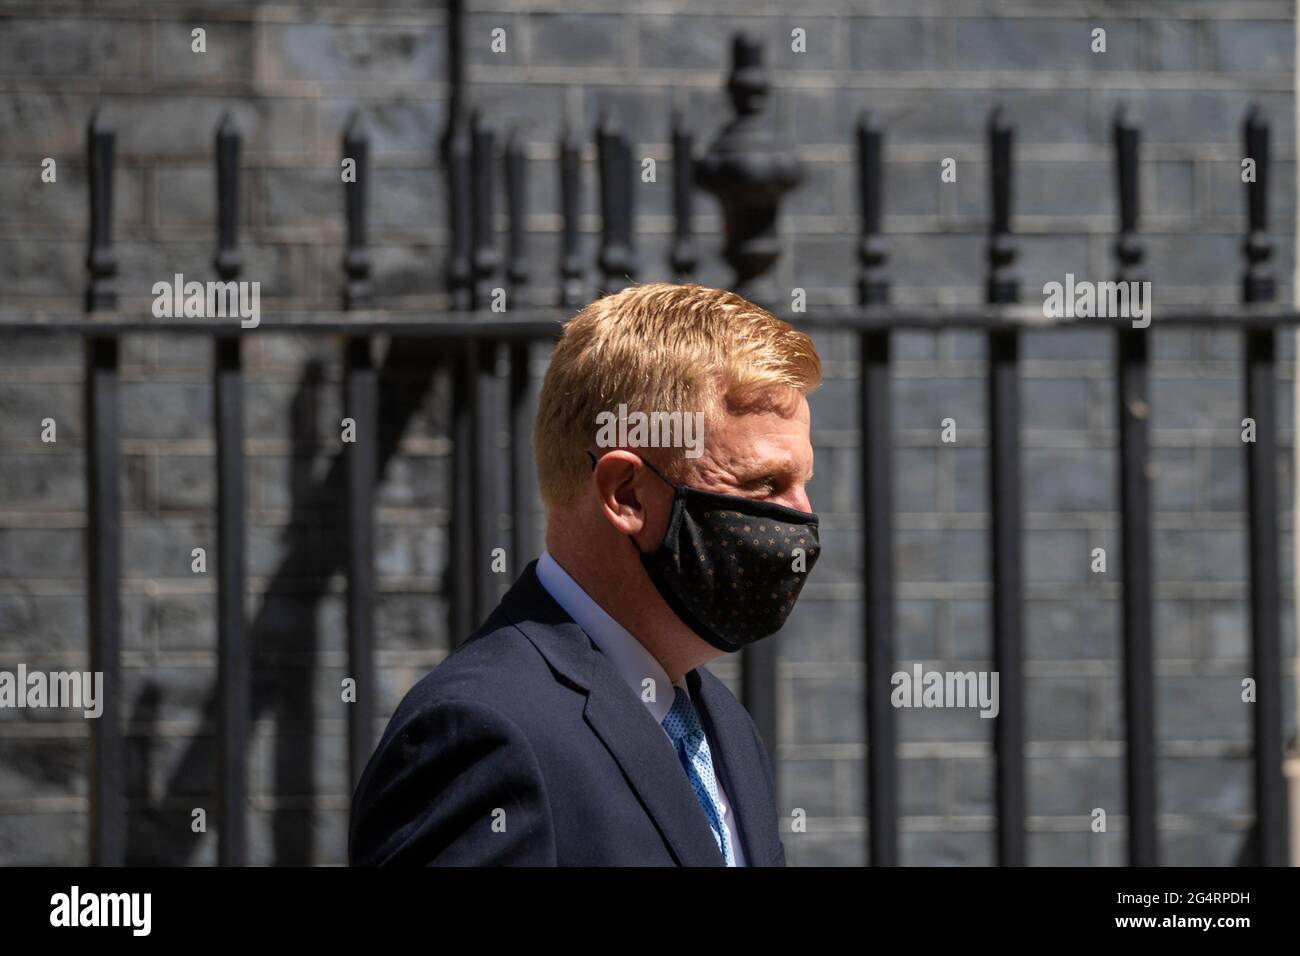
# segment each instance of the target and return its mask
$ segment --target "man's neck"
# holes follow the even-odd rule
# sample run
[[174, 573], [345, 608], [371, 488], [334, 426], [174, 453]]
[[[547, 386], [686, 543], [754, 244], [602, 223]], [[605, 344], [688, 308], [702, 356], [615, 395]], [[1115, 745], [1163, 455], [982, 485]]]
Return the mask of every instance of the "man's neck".
[[682, 623], [660, 597], [638, 562], [629, 569], [627, 561], [584, 558], [579, 549], [567, 548], [548, 532], [546, 548], [556, 562], [590, 598], [643, 645], [658, 662], [673, 683], [677, 682], [689, 671], [719, 656], [721, 652], [701, 639]]

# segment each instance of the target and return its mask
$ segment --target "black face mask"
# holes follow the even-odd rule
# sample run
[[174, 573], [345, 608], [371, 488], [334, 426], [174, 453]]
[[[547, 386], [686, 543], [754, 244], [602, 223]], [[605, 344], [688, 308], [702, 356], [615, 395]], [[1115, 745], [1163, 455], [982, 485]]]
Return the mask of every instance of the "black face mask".
[[[774, 633], [782, 627], [820, 553], [817, 515], [762, 501], [710, 492], [670, 482], [645, 459], [643, 463], [674, 489], [673, 509], [662, 544], [654, 552], [642, 552], [633, 540], [645, 570], [661, 596], [678, 617], [706, 642], [728, 653]], [[589, 450], [594, 469], [597, 457]]]

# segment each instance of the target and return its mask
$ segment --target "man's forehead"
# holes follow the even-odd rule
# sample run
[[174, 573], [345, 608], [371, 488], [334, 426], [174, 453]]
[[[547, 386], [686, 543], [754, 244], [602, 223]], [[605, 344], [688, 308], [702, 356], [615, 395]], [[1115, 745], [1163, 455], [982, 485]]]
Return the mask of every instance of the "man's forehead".
[[732, 470], [758, 470], [800, 472], [806, 471], [812, 458], [807, 420], [764, 412], [736, 416], [728, 415], [726, 424], [706, 435], [705, 456], [719, 466]]

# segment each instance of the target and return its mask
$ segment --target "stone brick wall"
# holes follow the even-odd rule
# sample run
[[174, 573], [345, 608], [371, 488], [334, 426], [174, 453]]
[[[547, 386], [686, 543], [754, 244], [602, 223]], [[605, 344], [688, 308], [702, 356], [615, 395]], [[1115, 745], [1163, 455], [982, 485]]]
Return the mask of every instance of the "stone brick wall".
[[[871, 108], [886, 130], [886, 246], [895, 302], [939, 306], [980, 300], [986, 223], [985, 121], [994, 102], [1017, 124], [1015, 226], [1025, 297], [1067, 274], [1108, 280], [1114, 213], [1109, 120], [1125, 102], [1143, 131], [1142, 227], [1157, 306], [1235, 301], [1241, 264], [1240, 124], [1248, 103], [1259, 102], [1273, 124], [1272, 228], [1281, 300], [1291, 302], [1294, 255], [1294, 5], [1278, 0], [1148, 2], [908, 0], [787, 5], [760, 0], [508, 2], [472, 3], [467, 25], [470, 98], [501, 131], [518, 124], [529, 149], [533, 296], [553, 302], [558, 284], [556, 136], [566, 116], [588, 133], [603, 106], [633, 135], [637, 155], [667, 160], [670, 107], [686, 109], [703, 148], [730, 113], [722, 90], [730, 34], [740, 26], [767, 40], [777, 119], [804, 159], [808, 179], [787, 204], [778, 289], [805, 288], [811, 303], [850, 303], [855, 273], [853, 122]], [[85, 123], [97, 103], [118, 135], [114, 232], [123, 310], [147, 310], [152, 283], [176, 272], [209, 279], [214, 231], [213, 132], [227, 109], [245, 136], [241, 234], [246, 279], [262, 282], [263, 309], [337, 308], [342, 276], [341, 128], [353, 107], [363, 108], [372, 139], [371, 239], [378, 301], [394, 309], [439, 305], [447, 236], [433, 151], [447, 114], [446, 19], [417, 0], [293, 4], [54, 2], [0, 5], [0, 311], [76, 311], [85, 281]], [[1116, 864], [1125, 862], [1113, 344], [1104, 332], [1033, 332], [1022, 344], [1030, 852], [1033, 864]], [[253, 862], [342, 862], [346, 838], [343, 583], [336, 568], [339, 510], [325, 477], [338, 449], [340, 343], [291, 335], [247, 335], [248, 612], [257, 653], [250, 812]], [[1250, 716], [1237, 691], [1248, 666], [1239, 336], [1230, 331], [1165, 331], [1152, 322], [1162, 858], [1172, 864], [1227, 864], [1237, 859], [1251, 822]], [[215, 545], [210, 342], [199, 337], [131, 335], [123, 343], [124, 629], [132, 860], [211, 864], [217, 835], [190, 833], [190, 809], [213, 804], [214, 578], [190, 573], [190, 548]], [[818, 474], [809, 492], [824, 521], [826, 554], [781, 638], [779, 771], [783, 811], [806, 809], [809, 832], [786, 836], [793, 865], [864, 861], [861, 611], [855, 342], [834, 334], [819, 336], [828, 381], [812, 403]], [[991, 668], [983, 339], [977, 334], [904, 332], [895, 341], [899, 667]], [[71, 338], [0, 334], [0, 669], [86, 667], [81, 345]], [[378, 503], [378, 645], [383, 715], [449, 647], [444, 588], [449, 499], [448, 381], [439, 366], [383, 482]], [[914, 864], [993, 862], [991, 722], [955, 711], [899, 711], [903, 859]], [[74, 863], [86, 859], [86, 724], [58, 712], [0, 711], [0, 863]], [[668, 278], [670, 176], [637, 186], [639, 280]], [[1292, 486], [1294, 348], [1285, 334], [1280, 368], [1284, 490]], [[701, 281], [725, 285], [715, 205], [700, 197]], [[1286, 669], [1295, 674], [1290, 494], [1283, 513]], [[584, 238], [594, 255], [598, 226], [591, 155], [585, 159]], [[1093, 807], [1108, 809], [1110, 833], [1088, 831]], [[1088, 570], [1094, 546], [1110, 555], [1108, 574]], [[58, 160], [58, 184], [39, 182], [44, 157]], [[43, 417], [58, 421], [58, 443], [39, 440]], [[957, 183], [940, 184], [939, 163], [957, 160]], [[207, 30], [207, 53], [191, 53], [190, 30]], [[958, 442], [940, 442], [940, 421], [956, 419]], [[1106, 29], [1107, 53], [1090, 52], [1093, 28]], [[807, 53], [791, 52], [793, 29], [807, 31]], [[1288, 735], [1294, 734], [1294, 681], [1288, 676]], [[506, 52], [489, 49], [495, 27], [506, 29]], [[713, 668], [734, 683], [734, 661]]]

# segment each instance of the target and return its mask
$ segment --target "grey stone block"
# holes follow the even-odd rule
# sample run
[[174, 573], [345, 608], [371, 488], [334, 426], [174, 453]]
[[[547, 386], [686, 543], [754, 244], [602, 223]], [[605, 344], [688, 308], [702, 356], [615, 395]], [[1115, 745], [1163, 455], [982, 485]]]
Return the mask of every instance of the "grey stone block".
[[[1122, 759], [1109, 757], [1039, 757], [1026, 759], [1028, 815], [1072, 818], [1089, 829], [1077, 836], [1091, 835], [1092, 811], [1099, 807], [1106, 810], [1109, 824], [1111, 818], [1119, 814], [1123, 805], [1124, 767]], [[1086, 862], [1086, 852], [1074, 857], [1075, 863]]]
[[72, 579], [85, 578], [85, 561], [84, 534], [81, 529], [49, 528], [2, 528], [0, 532], [0, 574], [8, 579], [31, 578]]
[[1140, 213], [1144, 215], [1191, 217], [1201, 212], [1196, 206], [1195, 168], [1193, 163], [1177, 161], [1144, 162], [1139, 174], [1141, 178]]
[[[40, 149], [32, 152], [55, 157], [64, 156], [79, 158], [84, 155], [86, 130], [94, 104], [94, 98], [87, 94], [44, 89], [39, 86], [35, 89], [8, 92], [0, 103], [0, 128], [19, 133], [24, 143], [40, 144]], [[106, 111], [102, 117], [107, 125], [117, 125]]]
[[84, 651], [88, 632], [86, 602], [80, 595], [41, 595], [30, 593], [0, 594], [0, 633], [5, 634], [12, 643], [11, 647], [21, 653], [40, 648], [40, 652], [53, 654]]
[[[445, 551], [447, 529], [442, 527], [416, 527], [382, 524], [376, 528], [376, 567], [379, 574], [402, 576], [429, 576], [440, 580], [447, 559]], [[486, 566], [491, 563], [490, 549], [482, 548], [480, 558]]]
[[1113, 486], [1116, 466], [1114, 450], [1110, 448], [1059, 449], [1055, 448], [1023, 448], [1022, 453], [1022, 490], [1025, 512], [1075, 512], [1112, 510], [1117, 507], [1116, 494]]
[[896, 534], [895, 567], [899, 581], [981, 581], [987, 572], [987, 557], [981, 544], [983, 537], [979, 532], [960, 530], [938, 531], [914, 530], [901, 530]]
[[1192, 511], [1196, 506], [1196, 489], [1197, 477], [1196, 459], [1194, 451], [1188, 448], [1154, 448], [1151, 454], [1154, 472], [1151, 488], [1153, 506], [1156, 511], [1170, 511], [1181, 512]]
[[[203, 166], [158, 169], [155, 174], [157, 195], [156, 208], [156, 221], [169, 226], [189, 226], [197, 230], [211, 230], [216, 219], [216, 195], [215, 174], [210, 163]], [[241, 176], [240, 188], [239, 220], [241, 227], [254, 222], [255, 199], [259, 191], [258, 182], [264, 179], [264, 174], [248, 172]]]
[[146, 77], [150, 69], [149, 33], [131, 20], [104, 19], [89, 22], [73, 18], [30, 18], [22, 16], [6, 20], [4, 35], [0, 39], [0, 71], [7, 75], [22, 77], [47, 77], [62, 79], [74, 76], [105, 77]]
[[157, 504], [160, 509], [205, 509], [214, 507], [216, 500], [216, 463], [214, 458], [209, 456], [178, 456], [160, 455], [157, 461]]
[[1093, 402], [1093, 387], [1088, 379], [1059, 377], [1047, 378], [1022, 378], [1020, 392], [1022, 405], [1021, 429], [1037, 429], [1058, 433], [1064, 431], [1085, 431], [1090, 427], [1089, 410]]
[[1133, 121], [1140, 127], [1144, 141], [1167, 143], [1240, 143], [1240, 126], [1251, 103], [1257, 101], [1274, 123], [1273, 136], [1285, 141], [1294, 135], [1294, 122], [1287, 105], [1291, 99], [1290, 94], [1241, 90], [1116, 90], [1103, 89], [1095, 91], [1095, 106], [1098, 117], [1104, 117], [1107, 123], [1121, 103], [1126, 103]]
[[948, 866], [990, 866], [995, 864], [995, 848], [992, 834], [983, 832], [957, 831], [913, 831], [900, 833], [900, 855], [905, 865]]
[[88, 831], [84, 814], [66, 811], [60, 812], [20, 813], [6, 814], [0, 830], [0, 859], [6, 866], [63, 866], [84, 865], [88, 858], [87, 835]]
[[810, 677], [791, 677], [787, 682], [790, 720], [789, 735], [782, 727], [781, 740], [791, 744], [807, 744], [812, 745], [850, 742], [861, 737], [860, 723], [863, 706], [863, 690], [860, 680], [848, 678]]
[[330, 558], [340, 553], [338, 524], [327, 526], [317, 523], [299, 522], [275, 525], [253, 524], [247, 530], [246, 559], [248, 575], [270, 575], [279, 571], [290, 553], [290, 546], [296, 560], [290, 570], [292, 578], [314, 580], [319, 587], [319, 579], [334, 572], [336, 568]]
[[[154, 38], [152, 56], [158, 77], [169, 79], [223, 79], [229, 82], [242, 80], [251, 83], [253, 79], [256, 42], [253, 22], [206, 19], [196, 22], [187, 19], [178, 21], [155, 20], [152, 25]], [[205, 30], [205, 52], [194, 52], [192, 31], [196, 25]]]
[[164, 653], [175, 651], [179, 652], [214, 649], [216, 645], [216, 629], [217, 599], [215, 595], [157, 595], [150, 603], [148, 621], [151, 633], [157, 634], [158, 650]]
[[0, 419], [0, 439], [33, 441], [40, 439], [45, 417], [55, 419], [57, 443], [50, 448], [70, 447], [76, 448], [84, 434], [81, 407], [81, 388], [72, 383], [42, 383], [0, 382], [0, 407], [6, 411]]
[[[1056, 72], [1063, 70], [1136, 70], [1138, 61], [1137, 22], [1130, 20], [1107, 20], [1043, 19], [1000, 17], [955, 18], [952, 22], [956, 69], [1007, 70], [1017, 69]], [[1106, 52], [1092, 53], [1093, 30], [1100, 27], [1106, 30]]]
[[[301, 154], [307, 144], [309, 114], [304, 101], [287, 97], [255, 98], [210, 97], [193, 95], [160, 95], [136, 97], [114, 95], [104, 97], [104, 115], [118, 130], [117, 146], [119, 156], [175, 156], [179, 154], [210, 156], [216, 130], [224, 114], [228, 112], [242, 136], [244, 156], [250, 159], [265, 153]], [[77, 121], [83, 125], [89, 114], [87, 110]]]
[[383, 592], [376, 601], [375, 624], [376, 650], [445, 652], [449, 650], [448, 611], [446, 600], [440, 596], [421, 593], [401, 593]]
[[[342, 228], [344, 224], [345, 185], [341, 181], [341, 166], [335, 165], [329, 168], [268, 170], [262, 175], [263, 193], [261, 201], [269, 224]], [[380, 183], [393, 172], [386, 170], [382, 172], [372, 169], [369, 200], [372, 207], [381, 196], [389, 195], [388, 190], [379, 188]]]
[[1206, 636], [1206, 654], [1214, 658], [1226, 658], [1245, 661], [1250, 657], [1250, 628], [1248, 620], [1246, 601], [1204, 601], [1203, 606], [1203, 620]]
[[[343, 735], [318, 732], [312, 734], [282, 733], [261, 736], [257, 742], [250, 760], [249, 792], [259, 795], [287, 799], [324, 794], [350, 795], [351, 787], [348, 777], [347, 740]], [[286, 764], [293, 766], [294, 774], [285, 772]]]
[[1157, 731], [1160, 739], [1202, 742], [1244, 740], [1249, 736], [1254, 704], [1242, 702], [1242, 679], [1250, 675], [1244, 671], [1240, 677], [1157, 677]]
[[[798, 10], [792, 15], [750, 20], [766, 25], [757, 35], [767, 44], [769, 62], [773, 71], [782, 74], [788, 71], [827, 71], [842, 67], [845, 56], [841, 51], [844, 46], [845, 21], [838, 17], [806, 15], [811, 11]], [[804, 30], [802, 50], [795, 51], [794, 29]]]
[[384, 24], [273, 23], [261, 26], [262, 40], [266, 47], [264, 82], [302, 81], [314, 83], [333, 83], [345, 81], [441, 83], [446, 75], [445, 52], [447, 45], [442, 26], [395, 26]]
[[[10, 161], [0, 163], [0, 173], [5, 182], [17, 187], [8, 192], [9, 199], [0, 210], [0, 223], [22, 224], [28, 227], [59, 225], [66, 227], [83, 227], [89, 213], [89, 206], [86, 165], [57, 153], [48, 157], [55, 160], [56, 182], [48, 183], [42, 181], [42, 160], [35, 160], [21, 163]], [[137, 226], [144, 220], [144, 171], [138, 168], [129, 166], [116, 166], [113, 177], [114, 225]]]
[[330, 593], [267, 593], [258, 608], [256, 618], [259, 642], [279, 653], [296, 653], [306, 655], [329, 653], [344, 653], [346, 646], [345, 595]]
[[328, 98], [321, 100], [318, 108], [323, 149], [341, 149], [342, 134], [353, 111], [359, 108], [363, 111], [365, 127], [369, 137], [372, 161], [397, 155], [433, 156], [446, 124], [447, 108], [444, 100], [393, 96], [387, 97], [379, 96], [362, 99]]
[[892, 357], [896, 360], [932, 360], [936, 358], [938, 337], [933, 332], [905, 331], [896, 332], [892, 337]]
[[1027, 835], [1026, 850], [1029, 864], [1033, 866], [1090, 866], [1089, 854], [1092, 840], [1096, 835], [1089, 832], [1034, 832]]
[[928, 600], [898, 599], [895, 603], [894, 619], [896, 634], [896, 655], [904, 659], [934, 659], [941, 655], [939, 615], [939, 602]]
[[84, 768], [87, 757], [87, 741], [81, 737], [37, 739], [8, 738], [0, 739], [0, 798], [14, 800], [52, 799], [84, 796], [86, 788]]
[[943, 61], [943, 33], [945, 21], [938, 18], [898, 17], [855, 17], [848, 20], [849, 64], [854, 70], [888, 71], [927, 70], [941, 69], [946, 65]]
[[942, 779], [946, 781], [951, 798], [945, 802], [947, 812], [959, 816], [992, 815], [996, 812], [995, 803], [995, 782], [993, 762], [989, 758], [952, 755], [942, 759], [943, 768]]
[[1150, 391], [1152, 412], [1151, 423], [1154, 429], [1214, 429], [1222, 434], [1235, 434], [1240, 438], [1242, 414], [1238, 414], [1241, 408], [1240, 383], [1234, 379], [1205, 376], [1193, 378], [1176, 378], [1154, 375], [1150, 383]]
[[948, 656], [952, 659], [970, 661], [992, 659], [991, 608], [989, 602], [980, 600], [954, 599], [946, 602], [949, 628], [947, 635]]
[[532, 62], [537, 65], [582, 66], [614, 66], [624, 62], [624, 50], [622, 42], [624, 18], [616, 15], [555, 13], [538, 11], [530, 14], [529, 21], [532, 37]]
[[1213, 816], [1250, 815], [1253, 811], [1253, 788], [1251, 762], [1244, 758], [1165, 757], [1160, 760], [1161, 806], [1162, 812]]
[[927, 513], [938, 511], [938, 483], [939, 467], [937, 450], [928, 448], [897, 448], [894, 453], [895, 511]]
[[[1020, 162], [1015, 165], [1014, 206], [1017, 215], [1076, 217], [1105, 215], [1110, 212], [1114, 187], [1112, 167], [1109, 163], [1085, 162], [1056, 162], [1048, 163]], [[958, 216], [982, 221], [989, 215], [989, 165], [985, 162], [958, 161], [956, 182], [947, 186], [956, 190]], [[939, 169], [937, 163], [933, 171], [937, 182]]]
[[310, 448], [318, 452], [337, 448], [342, 436], [342, 411], [339, 390], [314, 381], [305, 385], [250, 381], [244, 385], [246, 433], [248, 437], [294, 440], [295, 448], [303, 450]]
[[1204, 472], [1201, 480], [1204, 491], [1204, 508], [1210, 511], [1227, 511], [1241, 513], [1247, 505], [1244, 485], [1247, 447], [1244, 442], [1240, 447], [1211, 447], [1203, 450]]
[[1023, 559], [1025, 580], [1029, 583], [1063, 581], [1091, 584], [1094, 576], [1090, 570], [1091, 554], [1087, 531], [1054, 530], [1025, 530], [1022, 537], [1024, 546]]
[[[1242, 181], [1243, 170], [1240, 159], [1229, 162], [1202, 162], [1208, 184], [1201, 194], [1202, 201], [1199, 211], [1202, 215], [1244, 217], [1250, 186]], [[1295, 181], [1295, 162], [1281, 162], [1274, 156], [1268, 168], [1269, 225], [1276, 231], [1278, 224], [1293, 223], [1295, 216], [1295, 190], [1288, 185]]]
[[214, 667], [151, 666], [146, 668], [124, 668], [122, 678], [124, 708], [129, 712], [147, 703], [149, 718], [157, 723], [179, 722], [189, 727], [197, 728], [203, 724], [206, 706], [214, 691], [216, 675]]
[[856, 428], [858, 419], [857, 383], [849, 379], [825, 379], [821, 387], [811, 394], [809, 400], [813, 431]]
[[787, 866], [858, 867], [865, 865], [865, 838], [859, 835], [836, 832], [818, 832], [813, 826], [805, 833], [788, 833], [789, 821], [782, 821], [782, 841], [786, 846]]
[[84, 509], [86, 501], [84, 459], [80, 454], [52, 454], [0, 455], [0, 498], [7, 508], [17, 511], [59, 511]]
[[1197, 66], [1197, 35], [1200, 24], [1195, 20], [1165, 20], [1151, 18], [1140, 23], [1146, 57], [1145, 68], [1152, 70], [1192, 71]]
[[1196, 630], [1197, 606], [1192, 600], [1155, 600], [1154, 608], [1156, 655], [1158, 659], [1187, 658], [1193, 656], [1195, 646], [1194, 639]]
[[121, 429], [124, 437], [183, 439], [206, 439], [212, 437], [211, 386], [205, 383], [144, 381], [146, 382], [124, 382], [120, 385], [121, 407]]
[[1261, 72], [1290, 73], [1294, 68], [1295, 58], [1292, 34], [1295, 24], [1290, 20], [1267, 21], [1262, 20], [1217, 19], [1209, 21], [1207, 25], [1212, 52], [1212, 62], [1215, 70], [1223, 72]]
[[1167, 866], [1231, 866], [1240, 865], [1247, 834], [1242, 832], [1225, 828], [1217, 829], [1176, 831], [1161, 835], [1160, 862]]
[[1025, 655], [1028, 660], [1112, 660], [1121, 654], [1120, 633], [1121, 628], [1120, 607], [1118, 601], [1082, 598], [1075, 600], [1030, 599], [1026, 601], [1023, 618]]
[[1155, 560], [1160, 579], [1173, 581], [1245, 580], [1245, 540], [1243, 531], [1193, 530], [1162, 529], [1157, 527], [1154, 533]]
[[1038, 741], [1084, 741], [1091, 738], [1092, 682], [1086, 678], [1058, 678], [1032, 677], [1025, 680], [1025, 698], [1027, 739]]
[[42, 333], [25, 333], [5, 331], [5, 368], [48, 368], [81, 369], [84, 363], [84, 345], [79, 338], [68, 336], [54, 336]]
[[778, 817], [787, 821], [794, 810], [801, 809], [810, 817], [833, 817], [838, 813], [835, 761], [827, 759], [799, 759], [787, 758], [780, 762]]
[[[777, 638], [779, 656], [782, 661], [797, 662], [837, 662], [858, 661], [862, 659], [863, 622], [861, 606], [856, 602], [821, 599], [804, 591]], [[823, 577], [818, 566], [810, 579], [821, 583], [829, 578]]]
[[[488, 70], [497, 66], [522, 66], [528, 64], [528, 50], [536, 44], [528, 35], [528, 15], [521, 13], [514, 13], [500, 10], [486, 12], [466, 11], [465, 52], [468, 62], [476, 67], [482, 67]], [[501, 47], [499, 30], [504, 31], [505, 50]]]
[[[378, 298], [427, 295], [434, 291], [436, 278], [445, 265], [445, 244], [432, 242], [406, 241], [407, 242], [378, 244], [371, 247], [372, 281], [373, 294]], [[322, 252], [324, 262], [336, 263], [342, 261], [342, 250], [339, 248]], [[341, 283], [330, 282], [324, 288], [341, 295]]]
[[[799, 230], [798, 216], [815, 215], [821, 216], [849, 214], [857, 208], [856, 186], [851, 180], [852, 168], [842, 163], [808, 162], [804, 164], [805, 177], [800, 187], [792, 192], [783, 208], [783, 214], [789, 214], [790, 229]], [[649, 212], [669, 213], [671, 208], [671, 167], [665, 163], [660, 165], [658, 190], [641, 183], [642, 194], [655, 196], [654, 202], [638, 203]], [[852, 266], [846, 263], [846, 269]]]
[[[891, 383], [894, 428], [931, 432], [940, 448], [953, 451], [972, 438], [971, 432], [986, 428], [986, 413], [982, 379], [973, 376], [965, 377], [950, 376], [942, 378], [895, 378]], [[944, 428], [943, 421], [950, 418], [955, 422], [955, 442], [940, 444], [940, 438]]]
[[171, 517], [164, 519], [146, 517], [123, 528], [122, 533], [124, 564], [130, 573], [190, 580], [200, 576], [191, 570], [193, 561], [192, 548], [203, 547], [207, 551], [207, 575], [215, 578], [217, 566], [214, 522], [208, 515], [192, 519]]
[[[941, 465], [946, 458], [950, 470], [953, 493], [953, 511], [960, 513], [988, 513], [990, 506], [988, 483], [988, 454], [986, 448], [964, 448], [953, 446], [941, 446]], [[959, 421], [958, 439], [961, 434]]]
[[[917, 742], [940, 743], [990, 741], [994, 719], [979, 717], [979, 707], [962, 708], [899, 708], [896, 712], [896, 726], [899, 741], [907, 743]], [[899, 662], [900, 670], [910, 670], [911, 662]], [[961, 666], [961, 670], [971, 670], [966, 666]]]

